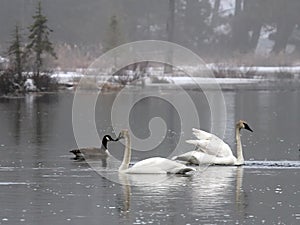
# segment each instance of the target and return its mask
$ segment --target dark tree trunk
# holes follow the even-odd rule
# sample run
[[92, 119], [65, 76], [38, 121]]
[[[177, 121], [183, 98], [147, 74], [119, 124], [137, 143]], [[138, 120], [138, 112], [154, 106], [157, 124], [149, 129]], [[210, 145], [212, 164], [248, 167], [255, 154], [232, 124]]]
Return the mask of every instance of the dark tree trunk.
[[233, 50], [239, 50], [240, 52], [244, 51], [244, 44], [248, 42], [248, 34], [245, 25], [245, 17], [242, 13], [242, 0], [235, 0], [235, 13], [232, 22], [232, 46]]
[[249, 39], [250, 39], [248, 31], [249, 31], [249, 26], [247, 26], [247, 19], [245, 15], [243, 14], [239, 14], [241, 15], [236, 16], [233, 18], [232, 27], [232, 46], [234, 50], [238, 50], [239, 52], [244, 53], [248, 51], [249, 47]]
[[214, 26], [216, 22], [216, 18], [217, 18], [220, 6], [220, 4], [221, 0], [215, 0], [213, 9], [212, 20], [211, 22], [213, 26]]
[[174, 22], [175, 14], [174, 16], [175, 12], [175, 0], [169, 0], [169, 15], [167, 25], [167, 30], [168, 40], [169, 42], [173, 42], [174, 34]]
[[279, 21], [277, 24], [277, 31], [276, 31], [274, 40], [275, 42], [271, 52], [277, 54], [282, 51], [284, 51], [287, 45], [289, 37], [290, 37], [296, 24], [295, 22], [286, 22], [286, 20], [279, 20]]
[[[169, 0], [169, 14], [167, 24], [167, 41], [169, 42], [173, 42], [174, 40], [174, 27], [175, 9], [175, 0]], [[172, 49], [169, 49], [168, 53], [167, 51], [167, 61], [168, 61], [172, 64], [172, 60], [173, 54]], [[172, 69], [172, 65], [169, 65], [166, 64], [164, 68], [164, 73], [172, 73], [173, 71]]]
[[258, 23], [254, 25], [252, 29], [253, 32], [251, 36], [249, 45], [250, 49], [250, 50], [254, 52], [256, 50], [258, 43], [259, 38], [260, 36], [262, 25], [261, 23]]
[[241, 13], [242, 9], [242, 0], [235, 0], [235, 16], [237, 16]]

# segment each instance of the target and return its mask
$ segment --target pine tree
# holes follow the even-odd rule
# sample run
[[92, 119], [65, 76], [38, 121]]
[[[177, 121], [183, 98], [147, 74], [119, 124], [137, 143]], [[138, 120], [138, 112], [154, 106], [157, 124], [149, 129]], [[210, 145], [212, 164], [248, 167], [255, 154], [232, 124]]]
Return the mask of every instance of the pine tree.
[[[183, 32], [185, 33], [187, 38], [185, 42], [189, 48], [193, 49], [194, 51], [203, 49], [203, 47], [207, 47], [211, 42], [211, 38], [213, 33], [212, 27], [210, 25], [211, 15], [212, 9], [211, 4], [209, 0], [200, 0], [196, 1], [186, 1], [185, 15], [183, 20], [184, 26]], [[195, 24], [193, 27], [191, 24]], [[197, 22], [196, 25], [195, 21]]]
[[13, 40], [7, 51], [8, 56], [10, 56], [12, 64], [13, 70], [14, 71], [17, 73], [17, 82], [20, 86], [23, 82], [23, 78], [22, 74], [23, 70], [23, 53], [21, 40], [21, 36], [19, 32], [19, 26], [17, 25], [16, 24], [15, 29], [13, 36]]
[[[169, 0], [169, 14], [167, 24], [167, 38], [168, 42], [173, 42], [174, 36], [174, 32], [175, 14], [175, 0]], [[164, 72], [165, 74], [169, 74], [173, 72], [173, 70], [172, 66], [173, 65], [165, 64], [164, 67]], [[172, 49], [169, 49], [167, 53], [167, 60], [172, 64], [172, 62], [173, 54]]]
[[[121, 33], [120, 23], [118, 18], [116, 15], [112, 15], [110, 18], [110, 20], [108, 28], [106, 33], [106, 37], [104, 46], [104, 50], [105, 52], [110, 50], [120, 45], [123, 41], [122, 32]], [[114, 68], [112, 68], [114, 72], [117, 66], [117, 58], [115, 54], [113, 57], [113, 64]]]
[[39, 76], [41, 69], [43, 65], [43, 53], [47, 53], [52, 56], [52, 57], [57, 58], [52, 44], [49, 39], [49, 37], [50, 33], [54, 31], [48, 27], [47, 24], [48, 19], [42, 14], [42, 10], [41, 3], [40, 0], [37, 7], [36, 13], [33, 17], [34, 21], [32, 25], [29, 28], [30, 33], [28, 38], [29, 38], [30, 43], [27, 45], [27, 49], [29, 53], [33, 53], [34, 55], [35, 60], [34, 64], [35, 64], [36, 75]]
[[119, 19], [118, 19], [116, 15], [112, 15], [114, 16], [111, 16], [109, 25], [107, 33], [105, 47], [105, 51], [107, 51], [116, 47], [122, 43], [122, 36]]

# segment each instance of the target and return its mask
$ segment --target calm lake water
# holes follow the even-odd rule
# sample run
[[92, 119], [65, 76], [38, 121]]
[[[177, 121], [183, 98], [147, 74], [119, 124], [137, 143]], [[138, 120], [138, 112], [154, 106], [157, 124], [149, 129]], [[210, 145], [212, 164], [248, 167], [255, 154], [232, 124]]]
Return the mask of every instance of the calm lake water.
[[[254, 132], [242, 131], [242, 140], [246, 165], [241, 167], [227, 166], [213, 166], [202, 168], [192, 176], [138, 175], [118, 176], [117, 169], [111, 171], [120, 182], [114, 182], [96, 172], [86, 163], [73, 161], [68, 151], [77, 147], [73, 132], [72, 121], [72, 106], [74, 93], [67, 93], [36, 95], [29, 95], [22, 99], [0, 99], [0, 116], [1, 120], [0, 139], [0, 224], [95, 224], [99, 225], [114, 224], [300, 224], [300, 191], [299, 187], [300, 157], [300, 89], [274, 88], [271, 89], [255, 90], [243, 89], [223, 91], [226, 102], [227, 118], [219, 123], [226, 124], [225, 140], [234, 148], [234, 123], [241, 118], [247, 120]], [[143, 140], [151, 135], [160, 143], [148, 151], [138, 150], [138, 142], [132, 156], [132, 161], [136, 161], [152, 156], [169, 157], [179, 143], [181, 152], [192, 150], [192, 146], [179, 142], [181, 136], [185, 139], [192, 138], [191, 128], [194, 124], [188, 124], [190, 131], [181, 131], [184, 125], [180, 123], [181, 113], [164, 99], [177, 99], [185, 104], [183, 92], [175, 89], [161, 89], [156, 87], [144, 89], [135, 88], [125, 93], [122, 102], [125, 106], [133, 104], [129, 117], [119, 118], [115, 125], [119, 129], [124, 127], [122, 120], [128, 121], [133, 135]], [[111, 124], [111, 107], [118, 93], [106, 93], [97, 101], [95, 121], [100, 138], [105, 134], [115, 134]], [[202, 130], [210, 130], [212, 120], [208, 102], [201, 90], [189, 90], [188, 95], [195, 102]], [[117, 159], [122, 159], [123, 149], [122, 143], [110, 143], [110, 153]], [[163, 138], [159, 130], [157, 136], [149, 131], [163, 120], [165, 133]], [[84, 138], [89, 146], [96, 145], [90, 138], [90, 133], [83, 129]], [[93, 93], [82, 93], [83, 108], [85, 100]], [[149, 129], [149, 122], [156, 117], [162, 118], [153, 122]], [[146, 96], [136, 103], [134, 102], [140, 96]], [[152, 148], [145, 143], [144, 149]], [[135, 182], [144, 184], [136, 187]], [[83, 127], [86, 121], [83, 114]], [[150, 97], [154, 92], [156, 96]]]

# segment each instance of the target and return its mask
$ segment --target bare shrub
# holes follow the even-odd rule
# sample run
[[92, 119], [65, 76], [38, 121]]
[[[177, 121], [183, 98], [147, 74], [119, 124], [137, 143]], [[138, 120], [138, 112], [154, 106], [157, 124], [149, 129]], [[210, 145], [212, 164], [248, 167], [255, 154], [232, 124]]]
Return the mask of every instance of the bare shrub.
[[93, 61], [93, 60], [101, 54], [102, 50], [101, 46], [84, 46], [72, 45], [65, 43], [64, 44], [60, 44], [56, 45], [55, 49], [58, 59], [55, 63], [57, 67], [58, 67], [63, 71], [72, 71], [76, 69], [77, 68], [88, 68], [88, 67]]
[[79, 80], [81, 85], [76, 87], [79, 88], [82, 90], [98, 90], [99, 88], [97, 82], [97, 80], [95, 76], [86, 76], [84, 77]]
[[221, 56], [217, 57], [217, 56], [213, 57], [205, 58], [206, 63], [225, 64], [235, 66], [242, 65], [246, 66], [250, 66], [250, 67], [254, 65], [257, 66], [290, 66], [299, 63], [299, 59], [298, 62], [299, 56], [295, 57], [295, 55], [285, 53], [277, 54], [267, 54], [249, 53], [247, 54], [235, 53], [231, 55]]
[[33, 79], [36, 86], [39, 92], [40, 91], [54, 91], [58, 90], [58, 83], [56, 79], [51, 77], [50, 75], [53, 74], [50, 72], [43, 72], [43, 73], [39, 75], [35, 74], [29, 77], [32, 79]]
[[255, 67], [251, 66], [237, 66], [231, 67], [233, 66], [222, 64], [224, 65], [215, 65], [212, 69], [213, 73], [216, 78], [253, 78], [257, 73]]
[[171, 83], [169, 80], [163, 77], [153, 76], [151, 76], [151, 79], [152, 83], [162, 84], [166, 84]]
[[138, 62], [140, 63], [136, 63], [129, 65], [122, 69], [114, 73], [111, 79], [110, 78], [110, 82], [119, 83], [117, 84], [125, 85], [137, 82], [138, 81], [142, 78], [146, 76], [146, 69], [148, 65], [149, 62]]
[[0, 71], [0, 94], [3, 95], [7, 95], [9, 94], [14, 95], [18, 95], [24, 92], [23, 88], [17, 82], [17, 76], [14, 70], [12, 69], [7, 69], [5, 70]]

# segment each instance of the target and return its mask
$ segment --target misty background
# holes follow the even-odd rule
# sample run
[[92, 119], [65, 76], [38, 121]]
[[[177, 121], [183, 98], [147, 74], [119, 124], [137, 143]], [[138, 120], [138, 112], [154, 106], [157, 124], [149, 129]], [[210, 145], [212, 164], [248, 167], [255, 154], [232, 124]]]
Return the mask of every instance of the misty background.
[[[300, 0], [294, 0], [167, 0], [76, 0], [42, 0], [43, 13], [47, 16], [49, 27], [54, 30], [50, 37], [54, 43], [60, 64], [66, 64], [70, 67], [86, 67], [93, 59], [111, 48], [123, 43], [148, 39], [172, 41], [190, 49], [208, 61], [218, 61], [231, 60], [237, 63], [245, 63], [253, 65], [261, 64], [284, 65], [297, 64], [300, 48]], [[35, 11], [38, 0], [1, 0], [0, 7], [0, 55], [5, 55], [5, 51], [10, 42], [14, 27], [17, 23], [21, 27], [22, 35], [27, 36], [27, 28], [32, 22], [32, 16]]]

